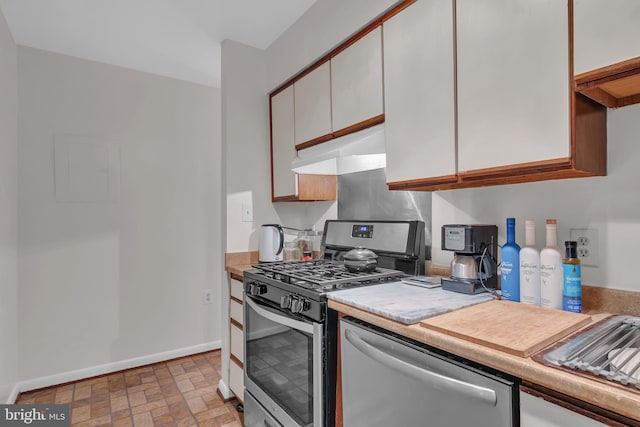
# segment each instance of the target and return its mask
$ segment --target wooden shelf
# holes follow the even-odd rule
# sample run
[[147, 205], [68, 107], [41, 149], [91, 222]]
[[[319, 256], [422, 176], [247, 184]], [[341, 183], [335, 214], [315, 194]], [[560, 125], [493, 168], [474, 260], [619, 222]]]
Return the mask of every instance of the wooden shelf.
[[575, 76], [575, 91], [580, 93], [609, 108], [617, 108], [638, 103], [640, 102], [640, 57], [632, 59], [594, 70], [580, 74]]

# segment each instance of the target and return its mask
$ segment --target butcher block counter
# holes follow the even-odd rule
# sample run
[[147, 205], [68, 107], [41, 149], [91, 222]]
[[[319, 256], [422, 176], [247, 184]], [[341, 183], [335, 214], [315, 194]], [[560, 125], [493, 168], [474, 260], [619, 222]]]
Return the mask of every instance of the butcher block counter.
[[[515, 376], [525, 381], [575, 398], [640, 422], [640, 391], [629, 391], [617, 385], [605, 383], [541, 364], [528, 357], [522, 357], [529, 352], [517, 355], [507, 349], [485, 342], [481, 344], [465, 338], [459, 333], [452, 333], [447, 330], [447, 319], [451, 319], [451, 330], [463, 330], [465, 325], [456, 320], [456, 316], [451, 316], [466, 310], [472, 310], [479, 314], [485, 304], [502, 303], [520, 305], [506, 301], [491, 301], [432, 317], [413, 324], [402, 323], [374, 313], [370, 311], [329, 298], [329, 307], [344, 315], [351, 316], [401, 335]], [[475, 324], [477, 335], [490, 337], [493, 331], [514, 327], [513, 323], [496, 324], [488, 321]], [[586, 327], [609, 316], [608, 314], [594, 314], [577, 319], [568, 331]], [[550, 341], [544, 343], [545, 346], [560, 339], [553, 335], [558, 331], [550, 331]], [[543, 335], [535, 342], [542, 342]], [[536, 351], [535, 347], [526, 347]], [[509, 345], [503, 343], [509, 347], [518, 347]], [[523, 306], [523, 313], [527, 308]]]

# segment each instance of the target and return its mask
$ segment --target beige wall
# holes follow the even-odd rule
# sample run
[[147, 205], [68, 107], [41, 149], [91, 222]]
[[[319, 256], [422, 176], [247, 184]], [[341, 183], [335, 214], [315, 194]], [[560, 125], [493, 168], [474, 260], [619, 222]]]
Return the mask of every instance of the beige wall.
[[[20, 294], [19, 313], [21, 380], [105, 364], [221, 340], [219, 304], [203, 305], [202, 289], [213, 288], [215, 302], [220, 300], [222, 263], [221, 200], [220, 89], [213, 88], [24, 47], [18, 47], [19, 129]], [[63, 202], [56, 199], [54, 176], [54, 136], [63, 134], [83, 136], [94, 142], [119, 147], [119, 197], [114, 201], [99, 202], [85, 201]]]
[[17, 144], [18, 140], [17, 123], [17, 66], [16, 47], [2, 13], [0, 11], [0, 403], [5, 403], [17, 379], [18, 315], [18, 296], [17, 255], [18, 247], [17, 232], [18, 228], [17, 163]]

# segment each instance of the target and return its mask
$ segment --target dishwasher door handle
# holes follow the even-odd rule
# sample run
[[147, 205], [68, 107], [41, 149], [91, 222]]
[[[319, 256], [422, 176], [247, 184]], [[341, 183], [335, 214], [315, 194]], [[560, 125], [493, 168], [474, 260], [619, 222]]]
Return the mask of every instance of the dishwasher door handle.
[[463, 394], [471, 398], [475, 399], [495, 407], [498, 401], [494, 390], [469, 383], [442, 375], [412, 364], [398, 358], [382, 350], [367, 342], [359, 336], [353, 331], [346, 329], [345, 334], [346, 340], [362, 353], [371, 358], [389, 367], [426, 383], [433, 384], [440, 388]]

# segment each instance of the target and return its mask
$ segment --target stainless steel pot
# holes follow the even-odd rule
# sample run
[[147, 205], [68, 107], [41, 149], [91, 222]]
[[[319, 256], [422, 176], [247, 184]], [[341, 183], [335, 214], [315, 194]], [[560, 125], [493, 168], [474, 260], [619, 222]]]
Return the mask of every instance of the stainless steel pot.
[[344, 264], [346, 269], [351, 272], [372, 272], [377, 266], [377, 254], [370, 250], [362, 247], [358, 247], [347, 252], [344, 256]]

